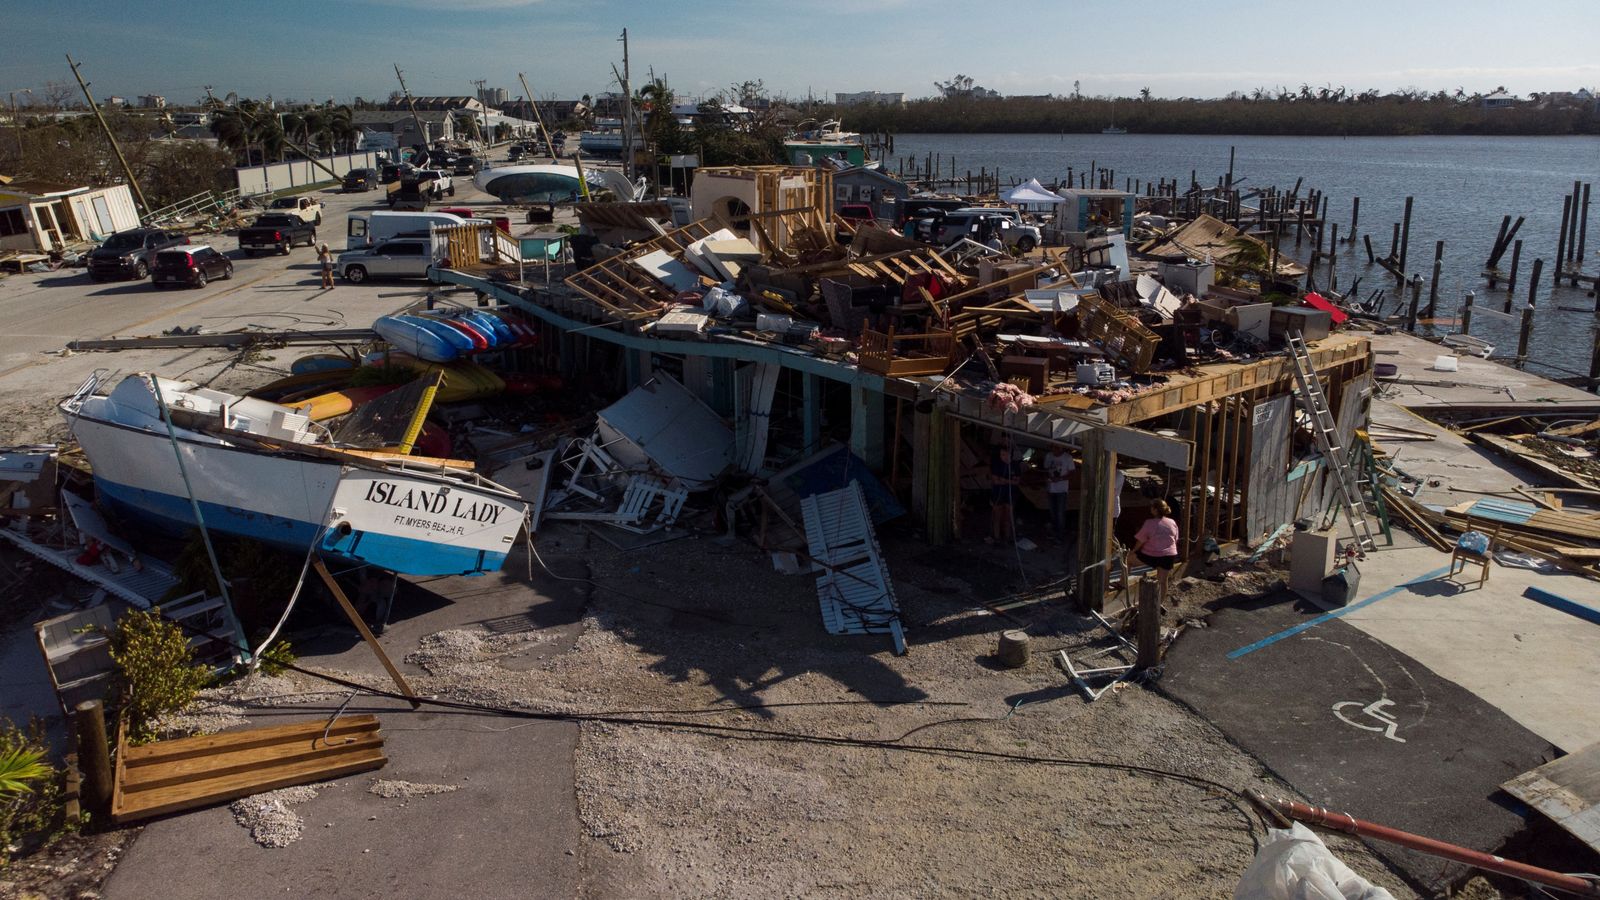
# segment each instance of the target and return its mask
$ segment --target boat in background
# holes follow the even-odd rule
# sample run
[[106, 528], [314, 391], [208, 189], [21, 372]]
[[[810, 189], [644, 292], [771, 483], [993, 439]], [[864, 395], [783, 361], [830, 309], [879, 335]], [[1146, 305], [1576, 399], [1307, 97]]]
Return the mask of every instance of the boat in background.
[[260, 541], [297, 554], [313, 550], [326, 557], [414, 576], [476, 575], [499, 570], [523, 526], [528, 507], [516, 493], [476, 475], [471, 463], [342, 446], [299, 409], [142, 373], [126, 377], [107, 395], [96, 394], [99, 376], [93, 376], [59, 407], [90, 463], [101, 502], [123, 515], [181, 535], [197, 525], [193, 508], [198, 505], [209, 530]]

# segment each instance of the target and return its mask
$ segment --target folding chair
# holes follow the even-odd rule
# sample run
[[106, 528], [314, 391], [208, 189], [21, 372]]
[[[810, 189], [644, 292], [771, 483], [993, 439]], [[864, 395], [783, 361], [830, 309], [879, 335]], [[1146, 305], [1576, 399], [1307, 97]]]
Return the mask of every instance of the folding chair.
[[1468, 564], [1480, 565], [1481, 573], [1478, 586], [1482, 586], [1488, 580], [1494, 545], [1500, 535], [1503, 524], [1497, 523], [1492, 533], [1487, 534], [1474, 528], [1472, 519], [1468, 517], [1465, 529], [1457, 541], [1452, 551], [1450, 569], [1446, 578], [1453, 579], [1457, 572], [1464, 572]]

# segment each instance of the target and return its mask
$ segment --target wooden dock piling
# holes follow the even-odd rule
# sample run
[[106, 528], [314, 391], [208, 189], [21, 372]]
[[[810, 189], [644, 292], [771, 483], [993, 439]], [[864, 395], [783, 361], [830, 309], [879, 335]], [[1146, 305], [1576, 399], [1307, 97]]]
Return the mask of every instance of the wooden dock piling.
[[1559, 287], [1561, 274], [1567, 251], [1567, 237], [1573, 207], [1572, 196], [1568, 195], [1563, 197], [1563, 209], [1558, 237], [1558, 246], [1553, 269], [1553, 286]]
[[1572, 269], [1572, 275], [1571, 286], [1577, 287], [1579, 283], [1579, 277], [1585, 265], [1586, 259], [1586, 247], [1587, 227], [1590, 205], [1591, 183], [1584, 183], [1582, 193], [1582, 199], [1579, 204], [1577, 242], [1574, 256], [1575, 264]]
[[1470, 334], [1470, 329], [1475, 301], [1475, 292], [1470, 290], [1465, 293], [1460, 316], [1460, 334]]
[[1515, 292], [1523, 244], [1522, 240], [1519, 239], [1514, 242], [1512, 252], [1512, 259], [1508, 283], [1506, 288], [1509, 299], [1510, 293]]
[[1407, 269], [1409, 241], [1414, 201], [1414, 197], [1408, 196], [1405, 200], [1403, 219], [1400, 235], [1400, 246], [1398, 261], [1399, 271], [1403, 274]]
[[1360, 207], [1360, 198], [1358, 196], [1353, 198], [1352, 206], [1351, 221], [1349, 231], [1349, 240], [1353, 242], [1357, 233]]
[[1430, 318], [1436, 315], [1439, 285], [1443, 262], [1442, 260], [1445, 244], [1443, 240], [1437, 240], [1435, 255], [1433, 262], [1432, 275], [1430, 287], [1428, 309]]
[[1592, 329], [1592, 352], [1587, 389], [1593, 393], [1600, 393], [1600, 323]]
[[1534, 307], [1531, 305], [1524, 307], [1522, 313], [1518, 341], [1518, 346], [1516, 360], [1516, 366], [1519, 370], [1525, 367], [1532, 328]]

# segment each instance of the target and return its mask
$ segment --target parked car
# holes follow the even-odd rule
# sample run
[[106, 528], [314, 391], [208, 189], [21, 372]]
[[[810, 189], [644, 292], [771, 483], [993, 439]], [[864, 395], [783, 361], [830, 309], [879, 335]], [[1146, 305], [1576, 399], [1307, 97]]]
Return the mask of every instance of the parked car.
[[317, 235], [316, 226], [302, 221], [294, 216], [278, 213], [267, 213], [260, 216], [250, 225], [239, 231], [239, 246], [248, 255], [254, 256], [256, 252], [273, 251], [286, 255], [294, 245], [315, 246]]
[[364, 192], [376, 189], [380, 183], [380, 174], [377, 170], [370, 168], [360, 168], [349, 171], [344, 177], [342, 186], [343, 192]]
[[171, 284], [184, 284], [194, 287], [203, 287], [211, 278], [228, 279], [232, 277], [234, 269], [233, 262], [209, 245], [189, 245], [161, 251], [156, 254], [152, 274], [152, 281], [158, 288]]
[[270, 203], [269, 210], [274, 212], [288, 214], [315, 225], [320, 225], [322, 221], [323, 206], [320, 201], [312, 197], [302, 195], [278, 198]]
[[[861, 203], [846, 203], [838, 206], [835, 211], [835, 215], [840, 219], [847, 221], [857, 229], [863, 224], [877, 221], [873, 207], [869, 204]], [[842, 226], [836, 228], [836, 240], [842, 243], [847, 242], [851, 239], [851, 233]]]
[[980, 242], [985, 242], [996, 230], [993, 226], [997, 220], [1004, 223], [1002, 241], [1008, 246], [1014, 246], [1023, 252], [1029, 252], [1041, 243], [1042, 235], [1036, 226], [1024, 224], [1018, 211], [1003, 207], [967, 207], [946, 214], [932, 230], [931, 243], [947, 245], [968, 237], [981, 237]]
[[431, 238], [398, 238], [385, 241], [365, 250], [348, 251], [339, 255], [336, 262], [336, 271], [350, 283], [359, 284], [371, 278], [425, 278], [429, 267], [433, 264], [432, 242]]
[[189, 237], [153, 228], [137, 228], [113, 234], [89, 254], [88, 269], [91, 278], [97, 281], [112, 279], [124, 279], [143, 280], [148, 276], [155, 254], [170, 247], [189, 244]]

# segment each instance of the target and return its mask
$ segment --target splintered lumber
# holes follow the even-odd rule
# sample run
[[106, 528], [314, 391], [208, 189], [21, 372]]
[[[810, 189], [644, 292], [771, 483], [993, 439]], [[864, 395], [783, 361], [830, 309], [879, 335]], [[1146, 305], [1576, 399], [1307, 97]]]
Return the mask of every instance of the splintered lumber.
[[378, 720], [373, 715], [351, 715], [329, 723], [323, 720], [257, 728], [129, 746], [119, 741], [111, 814], [117, 824], [225, 802], [279, 788], [316, 782], [380, 768], [386, 763]]

